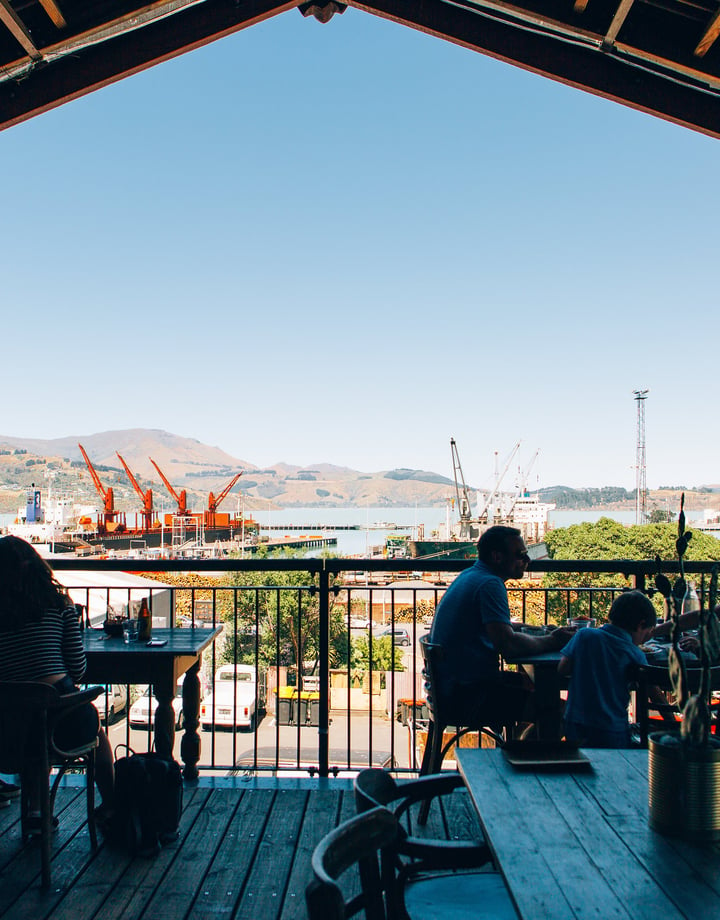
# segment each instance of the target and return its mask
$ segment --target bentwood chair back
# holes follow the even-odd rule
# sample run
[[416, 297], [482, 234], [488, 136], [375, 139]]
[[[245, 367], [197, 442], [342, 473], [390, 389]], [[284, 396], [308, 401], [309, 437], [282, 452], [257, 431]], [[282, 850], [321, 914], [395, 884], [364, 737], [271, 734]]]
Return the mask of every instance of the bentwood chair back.
[[[366, 920], [477, 920], [479, 915], [489, 920], [517, 920], [517, 915], [502, 877], [497, 872], [414, 874], [398, 863], [399, 824], [397, 818], [386, 807], [377, 807], [361, 813], [330, 832], [317, 846], [312, 857], [313, 879], [306, 889], [306, 901], [310, 920], [342, 920], [364, 913]], [[359, 892], [346, 878], [357, 868], [359, 872]]]
[[[97, 738], [72, 750], [61, 749], [56, 743], [54, 729], [60, 719], [72, 713], [73, 708], [87, 704], [103, 692], [103, 687], [92, 687], [72, 694], [60, 695], [55, 687], [41, 682], [0, 682], [0, 772], [21, 775], [21, 831], [23, 842], [29, 838], [30, 790], [35, 787], [40, 789], [41, 851], [41, 878], [44, 889], [50, 886], [51, 839], [54, 804], [60, 780], [68, 767], [83, 767], [86, 771], [86, 795], [88, 828], [93, 849], [97, 846], [94, 811], [94, 769]], [[54, 766], [58, 768], [51, 788], [50, 783], [50, 770]]]
[[445, 838], [420, 837], [413, 835], [413, 815], [424, 802], [435, 797], [450, 797], [454, 792], [466, 789], [462, 777], [455, 771], [399, 783], [387, 771], [377, 768], [368, 768], [360, 772], [353, 781], [356, 806], [358, 814], [381, 805], [391, 810], [399, 822], [398, 854], [404, 862], [412, 861], [414, 871], [445, 869], [478, 868], [491, 862], [490, 850], [480, 837], [473, 840], [449, 840]]
[[[398, 822], [387, 809], [380, 807], [360, 814], [340, 825], [323, 838], [313, 852], [312, 861], [313, 879], [305, 890], [309, 920], [344, 920], [363, 913], [366, 920], [388, 920], [380, 864], [380, 852], [395, 843], [398, 833]], [[357, 880], [349, 870], [359, 870], [361, 891], [357, 891]]]

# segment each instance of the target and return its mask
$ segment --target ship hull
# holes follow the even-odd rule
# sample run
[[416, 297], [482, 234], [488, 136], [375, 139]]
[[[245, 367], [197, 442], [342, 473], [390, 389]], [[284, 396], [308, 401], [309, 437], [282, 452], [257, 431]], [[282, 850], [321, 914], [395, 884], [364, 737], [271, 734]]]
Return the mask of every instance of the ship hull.
[[454, 559], [477, 559], [477, 541], [415, 541], [411, 540], [408, 544], [409, 553], [411, 558], [435, 559], [439, 560]]
[[[154, 549], [162, 547], [168, 548], [196, 541], [201, 538], [204, 544], [211, 544], [217, 542], [225, 542], [241, 538], [241, 529], [232, 527], [223, 527], [198, 529], [187, 527], [184, 532], [182, 543], [173, 542], [173, 533], [168, 530], [125, 531], [120, 533], [100, 534], [96, 533], [76, 534], [76, 540], [68, 540], [66, 534], [63, 545], [69, 551], [74, 551], [78, 544], [84, 544], [97, 548], [102, 547], [106, 550], [125, 551], [132, 549]], [[63, 551], [59, 540], [58, 551]]]

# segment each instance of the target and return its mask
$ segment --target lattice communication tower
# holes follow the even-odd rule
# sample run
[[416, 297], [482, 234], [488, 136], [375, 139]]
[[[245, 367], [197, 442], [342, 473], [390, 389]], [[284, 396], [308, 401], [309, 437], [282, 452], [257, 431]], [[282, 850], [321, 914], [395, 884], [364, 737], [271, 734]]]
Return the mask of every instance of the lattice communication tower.
[[646, 524], [648, 519], [647, 506], [646, 461], [645, 407], [645, 403], [650, 389], [640, 389], [632, 391], [637, 404], [637, 433], [636, 456], [636, 524]]

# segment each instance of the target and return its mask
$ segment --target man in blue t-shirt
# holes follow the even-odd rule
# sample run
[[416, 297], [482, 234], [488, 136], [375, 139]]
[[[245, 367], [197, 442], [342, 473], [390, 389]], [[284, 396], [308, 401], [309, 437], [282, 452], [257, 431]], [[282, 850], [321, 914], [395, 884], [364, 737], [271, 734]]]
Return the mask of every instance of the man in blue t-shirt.
[[624, 592], [615, 599], [609, 613], [609, 623], [599, 629], [583, 629], [578, 631], [563, 650], [559, 668], [561, 674], [572, 675], [565, 714], [565, 733], [568, 740], [578, 742], [588, 747], [625, 748], [630, 745], [630, 730], [628, 721], [629, 683], [637, 667], [647, 664], [646, 655], [637, 647], [648, 638], [656, 622], [656, 610], [646, 595], [637, 590]]
[[458, 725], [474, 724], [480, 721], [487, 725], [501, 727], [532, 720], [531, 694], [533, 685], [524, 674], [499, 670], [499, 655], [508, 658], [525, 653], [538, 653], [561, 649], [572, 635], [572, 630], [559, 629], [548, 635], [539, 637], [516, 632], [512, 628], [505, 582], [510, 579], [521, 579], [530, 559], [520, 531], [509, 526], [493, 526], [483, 533], [478, 543], [478, 559], [472, 567], [464, 571], [452, 582], [437, 608], [429, 640], [443, 647], [442, 662], [438, 663], [436, 693], [439, 703], [450, 712]]

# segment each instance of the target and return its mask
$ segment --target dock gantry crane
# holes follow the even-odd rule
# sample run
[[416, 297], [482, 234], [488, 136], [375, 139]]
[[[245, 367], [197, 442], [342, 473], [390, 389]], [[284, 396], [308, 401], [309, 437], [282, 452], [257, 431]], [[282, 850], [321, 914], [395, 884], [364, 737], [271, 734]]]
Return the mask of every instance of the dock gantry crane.
[[119, 529], [122, 525], [122, 522], [117, 520], [122, 514], [114, 508], [114, 496], [112, 487], [104, 487], [94, 467], [82, 445], [78, 444], [79, 449], [86, 464], [96, 489], [103, 500], [103, 509], [101, 514], [99, 524], [107, 530], [111, 531]]
[[512, 450], [503, 468], [501, 473], [497, 475], [493, 488], [486, 498], [485, 504], [478, 516], [480, 521], [485, 520], [488, 524], [497, 523], [502, 516], [502, 510], [501, 506], [494, 507], [493, 504], [500, 490], [501, 484], [512, 462], [520, 447], [521, 441], [517, 441]]
[[211, 527], [215, 526], [216, 522], [215, 516], [219, 506], [226, 497], [242, 475], [242, 471], [235, 475], [232, 479], [216, 497], [212, 491], [208, 495], [208, 506], [206, 518], [206, 522], [207, 526]]
[[471, 511], [471, 507], [468, 489], [465, 482], [463, 473], [455, 440], [452, 437], [450, 442], [453, 465], [453, 470], [459, 515], [460, 532], [459, 537], [462, 540], [466, 540], [473, 539]]
[[153, 507], [153, 498], [152, 489], [149, 488], [144, 492], [122, 456], [117, 451], [116, 453], [132, 485], [142, 502], [142, 509], [141, 513], [143, 522], [143, 529], [150, 530], [153, 526], [153, 520], [154, 516]]
[[189, 517], [191, 513], [187, 506], [187, 495], [184, 489], [178, 494], [169, 482], [156, 463], [152, 458], [149, 458], [151, 462], [160, 476], [163, 483], [171, 495], [177, 503], [177, 510], [175, 514], [182, 517]]

